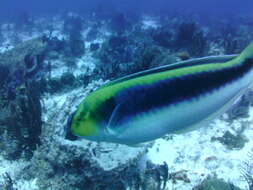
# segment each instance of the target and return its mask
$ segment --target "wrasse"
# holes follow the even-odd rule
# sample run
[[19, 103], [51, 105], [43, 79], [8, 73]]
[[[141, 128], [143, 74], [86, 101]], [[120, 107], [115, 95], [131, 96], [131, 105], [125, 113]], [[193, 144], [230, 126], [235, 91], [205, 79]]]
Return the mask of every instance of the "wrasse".
[[70, 123], [71, 132], [75, 135], [94, 141], [101, 141], [132, 145], [154, 140], [169, 133], [178, 133], [188, 131], [219, 114], [223, 113], [229, 106], [249, 88], [253, 80], [253, 41], [239, 56], [224, 56], [208, 57], [186, 61], [141, 72], [113, 81], [101, 87], [87, 96], [80, 104], [73, 116]]

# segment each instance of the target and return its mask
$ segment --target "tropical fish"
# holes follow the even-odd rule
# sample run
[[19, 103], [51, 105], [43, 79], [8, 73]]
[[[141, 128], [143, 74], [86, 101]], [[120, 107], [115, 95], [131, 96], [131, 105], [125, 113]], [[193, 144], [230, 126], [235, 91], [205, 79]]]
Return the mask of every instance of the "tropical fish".
[[203, 122], [208, 121], [219, 114], [224, 112], [229, 106], [249, 88], [253, 80], [253, 41], [240, 55], [222, 56], [215, 56], [207, 57], [185, 61], [133, 74], [108, 83], [91, 93], [82, 101], [73, 115], [70, 126], [71, 131], [74, 135], [82, 137], [89, 140], [110, 142], [122, 144], [132, 145], [154, 140], [167, 134], [185, 132], [194, 129], [194, 126], [200, 126]]

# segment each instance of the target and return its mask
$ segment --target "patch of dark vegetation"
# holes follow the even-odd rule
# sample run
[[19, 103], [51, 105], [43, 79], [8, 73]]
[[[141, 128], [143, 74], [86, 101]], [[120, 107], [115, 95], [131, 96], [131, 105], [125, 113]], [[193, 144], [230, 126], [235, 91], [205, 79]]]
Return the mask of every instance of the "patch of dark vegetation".
[[[22, 177], [27, 180], [32, 176], [38, 177], [38, 186], [42, 189], [52, 188], [57, 190], [64, 189], [87, 189], [91, 190], [104, 189], [119, 189], [124, 190], [128, 189], [135, 190], [153, 189], [160, 190], [164, 190], [167, 180], [184, 181], [180, 174], [170, 174], [166, 163], [160, 165], [156, 165], [149, 163], [145, 172], [140, 170], [136, 162], [133, 162], [122, 165], [111, 170], [106, 171], [99, 167], [96, 162], [92, 157], [94, 157], [91, 152], [86, 149], [74, 146], [65, 146], [51, 143], [50, 146], [41, 146], [36, 152], [31, 161], [31, 165], [26, 168], [27, 172]], [[54, 150], [52, 154], [48, 154]], [[57, 154], [57, 160], [55, 157]]]
[[224, 180], [216, 178], [217, 177], [210, 178], [210, 177], [206, 179], [201, 183], [202, 184], [196, 186], [196, 187], [193, 188], [193, 190], [241, 190], [241, 189], [232, 184], [233, 183], [225, 182]]
[[181, 47], [186, 49], [191, 55], [196, 56], [203, 56], [205, 52], [207, 45], [207, 40], [205, 36], [203, 31], [196, 23], [192, 22], [193, 23], [183, 23], [178, 27], [176, 40], [175, 43], [177, 46], [181, 48]]
[[68, 35], [68, 39], [66, 42], [65, 50], [65, 54], [71, 56], [75, 57], [79, 57], [83, 55], [85, 52], [85, 44], [82, 38], [82, 34], [81, 34], [83, 27], [83, 19], [77, 16], [68, 16], [64, 21], [63, 32]]
[[111, 36], [107, 41], [102, 44], [101, 48], [97, 51], [95, 55], [100, 59], [100, 65], [97, 65], [96, 71], [102, 78], [109, 79], [114, 79], [120, 77], [137, 72], [145, 70], [159, 66], [173, 63], [177, 61], [176, 57], [170, 54], [168, 50], [164, 47], [154, 44], [151, 36], [147, 35], [144, 35], [144, 33], [134, 32], [128, 35], [115, 36]]
[[213, 28], [215, 31], [210, 32], [209, 40], [215, 42], [220, 45], [219, 46], [224, 48], [224, 53], [227, 54], [237, 54], [241, 52], [248, 44], [252, 39], [252, 33], [248, 31], [248, 24], [243, 24], [239, 27], [236, 27], [235, 24], [225, 21], [221, 21], [221, 22], [217, 24], [217, 26]]
[[137, 53], [138, 45], [137, 47], [138, 42], [134, 41], [130, 38], [127, 36], [112, 36], [104, 43], [103, 43], [101, 47], [97, 53], [97, 57], [101, 60], [101, 68], [99, 65], [97, 69], [98, 69], [102, 77], [105, 76], [105, 78], [114, 78], [118, 76], [119, 76], [120, 68], [129, 66], [129, 64], [133, 64], [134, 60], [135, 62], [135, 57]]
[[41, 108], [40, 97], [42, 92], [41, 90], [40, 81], [42, 74], [45, 49], [45, 44], [39, 39], [35, 39], [18, 46], [12, 50], [2, 54], [0, 61], [1, 71], [6, 70], [5, 74], [0, 76], [2, 77], [0, 102], [3, 108], [0, 115], [0, 122], [1, 126], [0, 130], [1, 146], [5, 157], [9, 159], [17, 159], [24, 155], [28, 159], [32, 157], [33, 152], [40, 143], [41, 125], [42, 127], [41, 114]]
[[231, 150], [235, 150], [242, 149], [248, 141], [248, 139], [242, 135], [242, 132], [239, 132], [235, 135], [228, 131], [227, 132], [226, 131], [222, 137], [213, 137], [212, 136], [211, 141], [218, 141], [224, 145], [229, 149]]
[[200, 26], [194, 22], [189, 22], [181, 23], [177, 25], [172, 25], [168, 23], [165, 22], [162, 26], [157, 28], [158, 29], [151, 30], [151, 34], [152, 38], [157, 45], [164, 47], [171, 50], [175, 52], [180, 51], [187, 51], [190, 55], [195, 56], [203, 56], [208, 48], [207, 44], [208, 46], [207, 38]]
[[59, 79], [57, 78], [50, 78], [46, 83], [46, 91], [52, 94], [61, 92], [70, 90], [78, 85], [78, 81], [75, 77], [71, 72], [65, 72]]
[[41, 125], [42, 127], [41, 114], [40, 91], [37, 85], [33, 82], [26, 82], [23, 86], [19, 87], [17, 94], [13, 100], [7, 100], [1, 99], [0, 102], [5, 102], [5, 106], [1, 113], [0, 121], [2, 126], [1, 127], [0, 134], [2, 139], [1, 144], [4, 156], [9, 159], [18, 159], [22, 154], [26, 154], [26, 158], [31, 158], [33, 152], [40, 143]]
[[164, 47], [169, 48], [173, 46], [173, 34], [170, 28], [170, 27], [165, 25], [158, 29], [154, 30], [153, 30], [151, 34], [154, 41], [160, 46]]
[[66, 47], [66, 42], [65, 40], [61, 40], [56, 37], [47, 36], [43, 36], [42, 38], [44, 42], [48, 44], [47, 47], [47, 51], [49, 55], [47, 56], [50, 56], [50, 54], [62, 54], [64, 53], [65, 45]]

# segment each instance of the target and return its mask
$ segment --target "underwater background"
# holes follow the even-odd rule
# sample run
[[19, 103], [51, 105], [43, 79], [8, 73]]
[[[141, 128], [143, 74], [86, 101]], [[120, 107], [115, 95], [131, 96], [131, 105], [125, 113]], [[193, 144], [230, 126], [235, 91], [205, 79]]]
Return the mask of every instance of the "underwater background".
[[18, 1], [10, 0], [1, 2], [0, 11], [0, 160], [0, 190], [200, 190], [253, 190], [253, 95], [252, 90], [247, 91], [227, 112], [200, 128], [183, 134], [169, 134], [155, 141], [136, 147], [111, 143], [90, 141], [73, 137], [69, 134], [68, 121], [80, 102], [90, 93], [109, 81], [141, 71], [186, 60], [209, 56], [220, 56], [240, 53], [253, 39], [253, 0], [214, 0], [210, 1], [162, 0], [92, 0]]

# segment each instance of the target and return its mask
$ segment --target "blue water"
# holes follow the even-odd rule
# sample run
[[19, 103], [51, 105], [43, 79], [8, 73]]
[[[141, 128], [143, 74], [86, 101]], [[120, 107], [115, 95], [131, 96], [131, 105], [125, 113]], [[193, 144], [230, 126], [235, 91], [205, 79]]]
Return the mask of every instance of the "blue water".
[[55, 13], [69, 11], [77, 11], [83, 13], [94, 10], [98, 7], [102, 7], [110, 11], [120, 11], [142, 12], [146, 12], [158, 14], [169, 14], [173, 12], [184, 14], [186, 13], [189, 14], [195, 13], [215, 16], [222, 15], [230, 16], [246, 14], [253, 14], [253, 0], [196, 0], [192, 1], [188, 0], [137, 0], [139, 1], [131, 0], [76, 0], [72, 1], [68, 0], [46, 0], [42, 1], [28, 0], [23, 1], [15, 0], [2, 0], [5, 2], [1, 2], [0, 13], [1, 17], [5, 16], [10, 17], [26, 12], [32, 15], [41, 14]]

